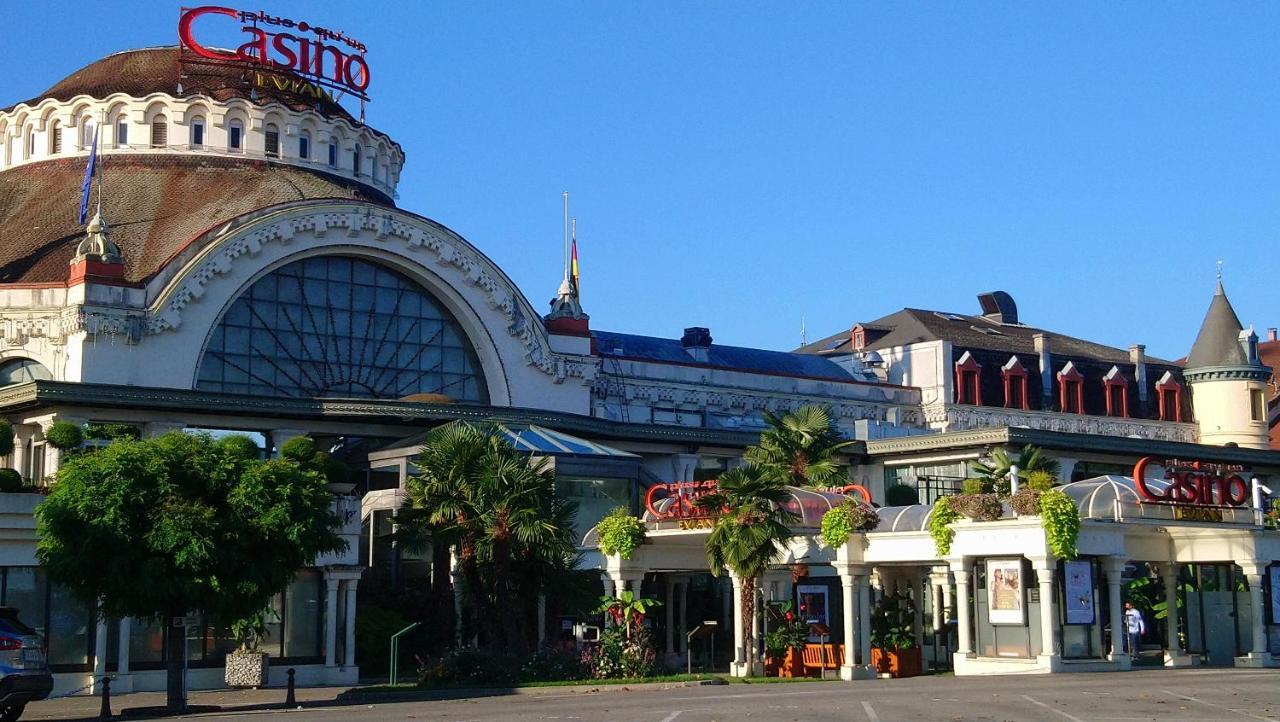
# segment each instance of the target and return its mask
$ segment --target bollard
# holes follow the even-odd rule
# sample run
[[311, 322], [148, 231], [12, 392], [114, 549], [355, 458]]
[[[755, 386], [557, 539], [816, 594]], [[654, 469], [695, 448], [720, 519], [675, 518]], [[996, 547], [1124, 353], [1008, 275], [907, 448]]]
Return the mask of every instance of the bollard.
[[292, 708], [296, 706], [295, 687], [295, 678], [296, 670], [290, 667], [287, 671], [287, 693], [285, 703], [286, 707]]
[[103, 720], [110, 720], [114, 718], [111, 710], [110, 697], [110, 684], [111, 678], [104, 676], [101, 680], [102, 688], [101, 701], [101, 705], [98, 719]]

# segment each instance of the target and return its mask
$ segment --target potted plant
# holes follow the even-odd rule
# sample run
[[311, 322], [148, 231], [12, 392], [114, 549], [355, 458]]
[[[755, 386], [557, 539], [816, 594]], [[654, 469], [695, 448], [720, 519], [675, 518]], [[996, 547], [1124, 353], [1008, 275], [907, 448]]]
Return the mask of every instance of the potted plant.
[[780, 604], [772, 604], [768, 609], [770, 631], [764, 636], [765, 656], [765, 675], [787, 678], [803, 676], [802, 649], [807, 641], [808, 633], [807, 625], [794, 613], [794, 603], [789, 600]]
[[233, 638], [238, 642], [238, 648], [226, 656], [224, 679], [226, 686], [261, 688], [267, 685], [269, 664], [269, 654], [258, 650], [260, 643], [267, 635], [268, 614], [274, 617], [274, 611], [267, 609], [234, 622], [230, 625]]
[[910, 597], [902, 592], [885, 596], [873, 611], [871, 622], [871, 664], [879, 674], [885, 674], [897, 678], [922, 675], [922, 656], [913, 632], [914, 610]]

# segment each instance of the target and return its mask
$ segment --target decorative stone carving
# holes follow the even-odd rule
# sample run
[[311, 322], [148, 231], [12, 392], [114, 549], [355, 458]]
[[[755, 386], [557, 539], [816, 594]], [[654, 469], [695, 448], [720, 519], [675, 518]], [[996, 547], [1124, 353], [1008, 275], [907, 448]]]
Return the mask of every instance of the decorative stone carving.
[[1199, 440], [1197, 428], [1195, 424], [1140, 419], [1132, 419], [1037, 411], [1027, 411], [989, 407], [960, 406], [948, 404], [937, 404], [924, 407], [924, 421], [929, 427], [942, 431], [959, 431], [1010, 426], [1052, 431], [1195, 443]]

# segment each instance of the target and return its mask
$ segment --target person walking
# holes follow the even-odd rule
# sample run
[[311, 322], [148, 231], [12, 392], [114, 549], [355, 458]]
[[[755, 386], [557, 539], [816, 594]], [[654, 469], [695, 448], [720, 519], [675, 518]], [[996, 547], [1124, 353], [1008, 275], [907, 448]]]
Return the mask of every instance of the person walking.
[[1128, 652], [1135, 661], [1138, 657], [1140, 636], [1145, 633], [1145, 625], [1142, 613], [1133, 606], [1132, 602], [1125, 602], [1124, 623], [1128, 645]]

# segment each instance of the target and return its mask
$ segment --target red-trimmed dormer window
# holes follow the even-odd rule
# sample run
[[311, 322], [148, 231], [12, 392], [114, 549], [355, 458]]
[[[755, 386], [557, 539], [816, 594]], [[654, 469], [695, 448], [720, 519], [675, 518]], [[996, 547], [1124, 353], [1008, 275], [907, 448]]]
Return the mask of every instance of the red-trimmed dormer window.
[[1075, 413], [1080, 414], [1084, 413], [1083, 400], [1083, 385], [1084, 377], [1075, 367], [1073, 362], [1068, 362], [1057, 375], [1059, 383], [1059, 394], [1060, 410], [1066, 413]]
[[955, 364], [956, 386], [956, 402], [962, 404], [981, 405], [980, 373], [981, 367], [967, 350]]
[[1103, 382], [1106, 410], [1106, 415], [1118, 417], [1129, 417], [1128, 396], [1128, 381], [1117, 366], [1113, 366], [1109, 372], [1103, 377]]
[[1160, 419], [1164, 421], [1183, 421], [1182, 396], [1182, 386], [1176, 379], [1171, 372], [1166, 371], [1156, 385]]
[[851, 331], [851, 343], [854, 351], [863, 351], [866, 346], [866, 334], [864, 329], [860, 324], [854, 326]]
[[1001, 369], [1004, 387], [1005, 408], [1029, 410], [1028, 391], [1028, 373], [1016, 356], [1011, 356], [1009, 360]]

